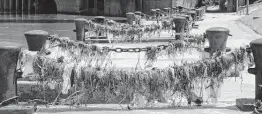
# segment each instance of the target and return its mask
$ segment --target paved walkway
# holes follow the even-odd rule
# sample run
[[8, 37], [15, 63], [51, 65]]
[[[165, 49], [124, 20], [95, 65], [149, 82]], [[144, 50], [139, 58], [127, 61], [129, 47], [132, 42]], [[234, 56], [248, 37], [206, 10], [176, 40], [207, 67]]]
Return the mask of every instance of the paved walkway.
[[[254, 83], [255, 85], [255, 76], [247, 73], [246, 69], [242, 74], [242, 78], [230, 78], [226, 79], [221, 89], [221, 96], [219, 99], [219, 104], [213, 107], [205, 107], [177, 109], [173, 109], [151, 110], [143, 110], [121, 111], [90, 111], [68, 112], [62, 112], [57, 114], [72, 114], [70, 113], [79, 114], [87, 114], [85, 113], [92, 114], [192, 114], [190, 113], [199, 114], [250, 114], [253, 112], [242, 112], [238, 110], [235, 106], [235, 100], [238, 98], [253, 98], [255, 94]], [[233, 36], [229, 37], [227, 44], [228, 47], [234, 48], [249, 44], [249, 42], [253, 40], [258, 38], [262, 38], [261, 36], [255, 33], [255, 32], [238, 21], [242, 17], [233, 13], [220, 13], [216, 14], [210, 13], [205, 15], [204, 19], [205, 20], [195, 23], [199, 25], [199, 29], [192, 30], [192, 33], [203, 33], [207, 29], [211, 27], [224, 27], [228, 28]], [[38, 113], [41, 114], [51, 114], [49, 113]]]

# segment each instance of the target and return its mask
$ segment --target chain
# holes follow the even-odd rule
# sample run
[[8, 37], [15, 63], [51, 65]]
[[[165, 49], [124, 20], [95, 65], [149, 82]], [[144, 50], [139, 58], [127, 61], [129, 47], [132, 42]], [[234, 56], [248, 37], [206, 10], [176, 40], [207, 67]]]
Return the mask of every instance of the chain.
[[[104, 47], [102, 47], [102, 51], [107, 52], [113, 52], [120, 53], [125, 52], [134, 53], [147, 52], [153, 49], [151, 48], [153, 47], [138, 48], [118, 48], [120, 47], [116, 48], [110, 48], [106, 46]], [[158, 45], [157, 48], [158, 51], [165, 50], [172, 45]], [[187, 47], [190, 48], [197, 48], [198, 50], [198, 47]]]

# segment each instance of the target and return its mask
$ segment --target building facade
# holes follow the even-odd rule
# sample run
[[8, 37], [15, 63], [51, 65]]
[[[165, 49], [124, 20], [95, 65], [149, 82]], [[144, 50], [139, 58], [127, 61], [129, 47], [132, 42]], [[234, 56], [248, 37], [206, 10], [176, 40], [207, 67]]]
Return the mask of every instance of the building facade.
[[151, 9], [156, 8], [162, 8], [178, 6], [193, 7], [194, 7], [198, 0], [0, 0], [0, 10], [3, 11], [8, 11], [22, 13], [20, 12], [27, 13], [69, 13], [73, 14], [94, 15], [119, 16], [125, 16], [126, 12], [141, 11], [148, 14], [149, 14]]

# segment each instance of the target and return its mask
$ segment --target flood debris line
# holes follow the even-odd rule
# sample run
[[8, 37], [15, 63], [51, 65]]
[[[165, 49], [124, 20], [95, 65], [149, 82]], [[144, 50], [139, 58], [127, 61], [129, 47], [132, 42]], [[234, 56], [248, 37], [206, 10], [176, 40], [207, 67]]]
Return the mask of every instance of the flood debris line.
[[[55, 99], [56, 104], [68, 104], [72, 105], [77, 104], [100, 103], [128, 103], [132, 104], [131, 107], [138, 107], [142, 108], [149, 107], [154, 107], [155, 102], [167, 103], [172, 106], [180, 106], [181, 99], [186, 99], [189, 105], [190, 104], [202, 98], [202, 91], [209, 91], [210, 93], [209, 97], [214, 99], [218, 98], [217, 93], [222, 82], [227, 73], [231, 71], [242, 71], [246, 61], [246, 50], [243, 48], [236, 49], [230, 52], [226, 53], [217, 52], [212, 59], [202, 60], [192, 63], [185, 63], [180, 66], [175, 65], [162, 69], [155, 68], [143, 70], [137, 70], [133, 69], [127, 70], [110, 67], [101, 68], [101, 64], [103, 63], [104, 59], [107, 52], [94, 45], [89, 45], [81, 43], [76, 43], [64, 38], [61, 39], [53, 36], [47, 42], [46, 48], [41, 50], [34, 58], [33, 64], [33, 68], [38, 80], [44, 84], [52, 84], [59, 85], [60, 88], [54, 90], [57, 95], [49, 96], [48, 102], [52, 103]], [[62, 49], [53, 49], [51, 53], [47, 53], [47, 50], [51, 48], [57, 48], [59, 47]], [[55, 50], [65, 50], [59, 53], [55, 53]], [[143, 95], [144, 103], [141, 103], [141, 97], [138, 97]], [[95, 61], [95, 66], [91, 63]], [[197, 95], [197, 99], [192, 97]], [[40, 89], [44, 92], [46, 89]], [[43, 96], [48, 95], [45, 92]]]
[[98, 23], [92, 22], [91, 20], [87, 20], [86, 25], [88, 30], [92, 31], [95, 30], [108, 32], [116, 36], [123, 35], [131, 35], [145, 33], [154, 32], [160, 30], [160, 25], [158, 24], [152, 24], [147, 26], [135, 25], [131, 25], [127, 24], [119, 23], [112, 21], [108, 21], [110, 22], [106, 25]]
[[[148, 58], [148, 59], [155, 58], [159, 55], [164, 55], [173, 56], [176, 54], [195, 49], [195, 50], [202, 51], [201, 48], [203, 44], [205, 41], [205, 39], [203, 35], [192, 35], [183, 40], [177, 40], [169, 43], [165, 45], [151, 46], [150, 46], [143, 48], [111, 48], [106, 46], [102, 47], [99, 47], [95, 45], [87, 44], [86, 44], [82, 42], [75, 42], [66, 38], [59, 38], [59, 37], [55, 35], [51, 35], [48, 39], [47, 44], [47, 48], [43, 50], [44, 52], [42, 53], [46, 53], [51, 52], [47, 50], [58, 50], [62, 51], [66, 53], [63, 58], [65, 58], [69, 56], [73, 58], [70, 59], [77, 60], [85, 59], [93, 57], [99, 57], [97, 56], [103, 57], [107, 56], [109, 52], [115, 52], [119, 53], [128, 52], [136, 52], [138, 53], [142, 51], [145, 51]], [[58, 49], [53, 49], [55, 48], [60, 48]], [[150, 55], [155, 55], [154, 57]]]
[[[90, 20], [86, 20], [86, 28], [90, 35], [92, 32], [101, 33], [108, 33], [113, 35], [113, 39], [111, 39], [111, 40], [119, 42], [123, 41], [138, 40], [138, 41], [145, 40], [149, 40], [153, 34], [158, 33], [159, 35], [161, 31], [164, 31], [173, 32], [173, 28], [175, 28], [175, 26], [174, 19], [170, 17], [166, 18], [164, 18], [148, 25], [144, 25], [138, 24], [133, 25], [121, 23], [118, 23], [112, 20], [106, 20], [105, 23], [97, 23]], [[138, 39], [134, 39], [134, 35], [138, 37]], [[187, 20], [186, 23], [193, 23], [191, 22], [187, 22], [190, 20]], [[147, 35], [148, 35], [148, 37], [144, 36]], [[190, 27], [185, 27], [188, 28]]]

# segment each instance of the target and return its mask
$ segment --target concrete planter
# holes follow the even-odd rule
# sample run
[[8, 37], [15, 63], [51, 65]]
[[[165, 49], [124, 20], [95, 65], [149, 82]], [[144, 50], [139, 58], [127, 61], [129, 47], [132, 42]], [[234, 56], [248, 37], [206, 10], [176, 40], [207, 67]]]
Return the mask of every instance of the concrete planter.
[[45, 44], [48, 36], [48, 32], [40, 30], [31, 30], [33, 31], [29, 31], [24, 34], [28, 45], [29, 51], [40, 51], [41, 49]]
[[0, 102], [9, 98], [16, 96], [16, 77], [17, 79], [16, 72], [16, 68], [19, 54], [21, 49], [20, 45], [8, 42], [1, 42], [0, 45]]
[[175, 29], [176, 33], [180, 33], [184, 32], [185, 29], [186, 17], [175, 17], [174, 16], [173, 21], [175, 24]]
[[210, 28], [206, 30], [207, 37], [209, 42], [210, 49], [210, 53], [212, 54], [217, 51], [225, 51], [226, 49], [226, 43], [228, 38], [229, 30], [229, 29], [221, 27], [212, 27], [214, 28]]

